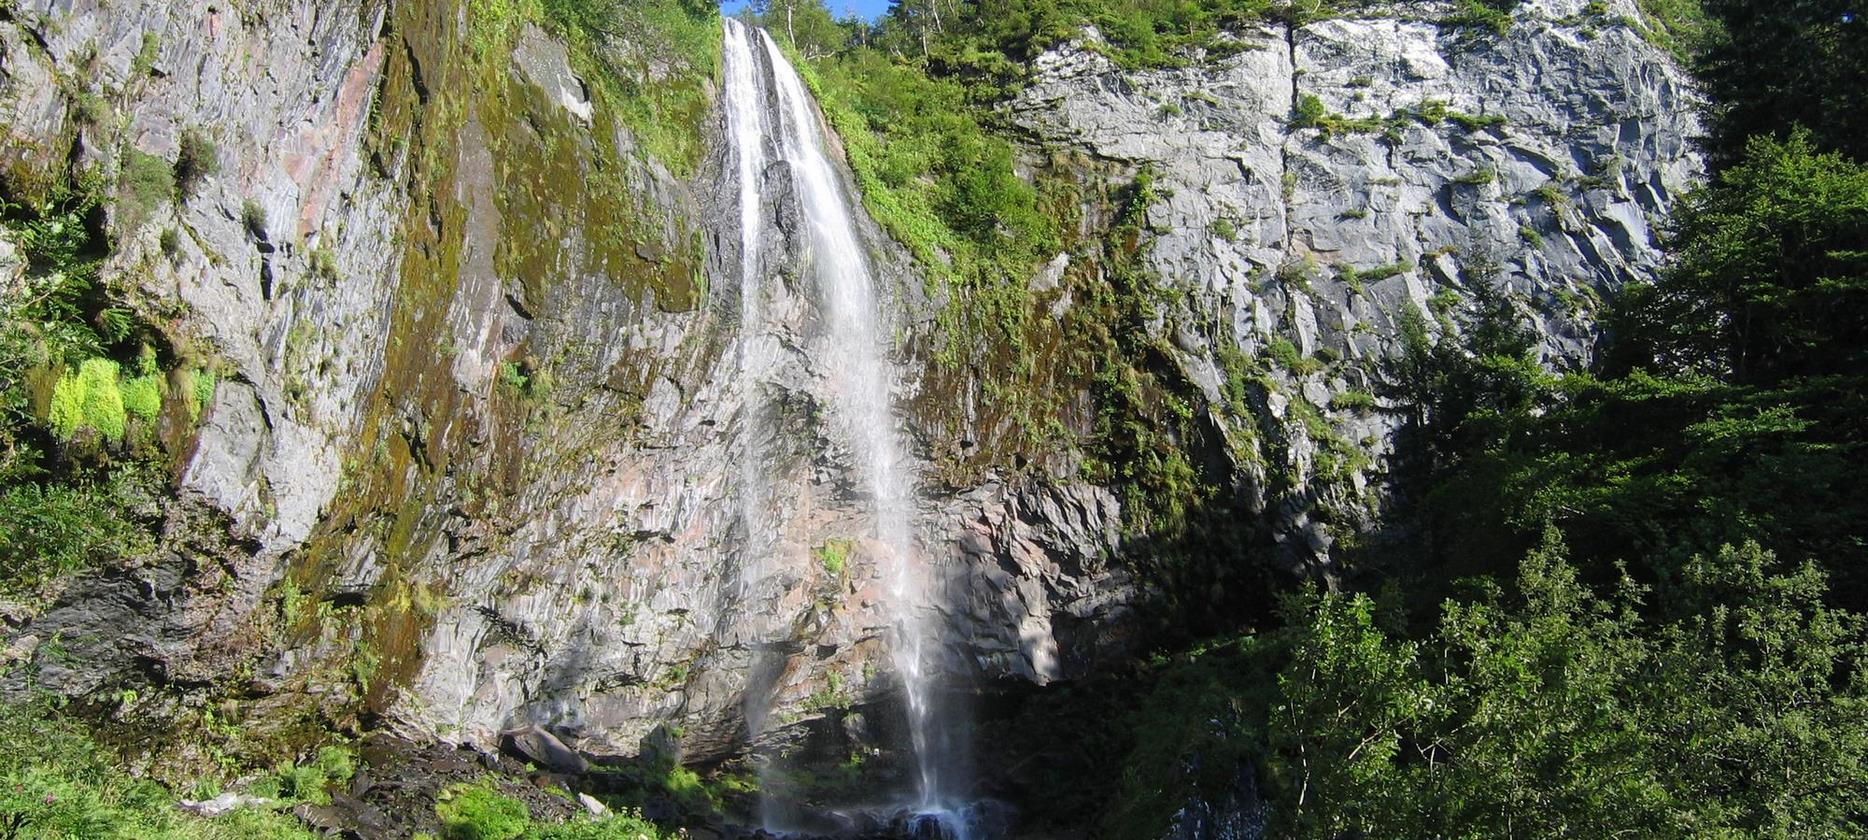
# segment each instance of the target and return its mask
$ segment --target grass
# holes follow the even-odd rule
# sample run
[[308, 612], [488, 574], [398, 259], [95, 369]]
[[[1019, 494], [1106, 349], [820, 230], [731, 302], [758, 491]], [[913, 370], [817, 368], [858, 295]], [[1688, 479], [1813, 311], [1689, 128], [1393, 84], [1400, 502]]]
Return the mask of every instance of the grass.
[[124, 227], [134, 231], [162, 205], [176, 199], [176, 165], [131, 146], [123, 151], [123, 173], [121, 177], [121, 193], [127, 202], [119, 204], [129, 217]]
[[1303, 355], [1293, 343], [1287, 339], [1280, 337], [1272, 340], [1267, 346], [1267, 353], [1278, 366], [1298, 376], [1308, 376], [1321, 372], [1325, 366], [1324, 362], [1315, 358]]
[[214, 819], [193, 816], [176, 808], [177, 794], [152, 781], [128, 776], [111, 764], [108, 752], [100, 748], [81, 728], [50, 710], [35, 706], [0, 706], [0, 740], [9, 746], [0, 753], [0, 824], [11, 838], [118, 838], [148, 840], [310, 840], [314, 837], [291, 815], [264, 808], [251, 808]]
[[1375, 397], [1366, 391], [1350, 390], [1333, 395], [1330, 402], [1330, 408], [1339, 411], [1347, 411], [1362, 414], [1372, 412], [1376, 407]]
[[[573, 67], [591, 86], [599, 107], [610, 108], [630, 130], [645, 151], [679, 177], [694, 173], [704, 152], [702, 125], [708, 114], [710, 81], [718, 76], [721, 49], [717, 6], [682, 0], [468, 0], [467, 11], [469, 51], [477, 62], [502, 66], [522, 23], [537, 23], [560, 37], [571, 49]], [[607, 44], [612, 36], [628, 33], [633, 47], [629, 64]], [[651, 72], [657, 66], [672, 68], [664, 72]]]

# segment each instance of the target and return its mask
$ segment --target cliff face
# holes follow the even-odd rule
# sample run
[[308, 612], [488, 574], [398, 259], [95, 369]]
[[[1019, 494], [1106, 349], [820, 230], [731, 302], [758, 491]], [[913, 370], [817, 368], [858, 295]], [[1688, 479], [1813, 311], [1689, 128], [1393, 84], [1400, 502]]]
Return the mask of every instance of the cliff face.
[[[1147, 399], [1188, 405], [1187, 421], [1157, 410], [1171, 445], [1187, 451], [1188, 469], [1217, 487], [1215, 515], [1244, 537], [1247, 562], [1299, 575], [1333, 574], [1335, 541], [1367, 525], [1386, 493], [1383, 466], [1402, 418], [1375, 395], [1409, 309], [1437, 331], [1486, 287], [1503, 292], [1534, 328], [1547, 364], [1582, 364], [1591, 354], [1602, 295], [1656, 270], [1658, 225], [1676, 195], [1699, 177], [1694, 94], [1685, 74], [1637, 32], [1633, 5], [1542, 0], [1522, 4], [1506, 34], [1442, 27], [1442, 6], [1402, 6], [1380, 15], [1242, 32], [1216, 56], [1185, 68], [1134, 72], [1119, 69], [1095, 36], [1037, 57], [1033, 77], [1002, 115], [1026, 134], [1031, 170], [1096, 183], [1146, 177], [1153, 193], [1134, 252], [1154, 285], [1141, 329], [1159, 382], [1181, 383]], [[1037, 482], [1008, 495], [990, 481], [952, 506], [963, 537], [955, 567], [973, 571], [949, 601], [972, 608], [957, 617], [988, 669], [1039, 680], [1076, 674], [1146, 630], [1140, 616], [1172, 586], [1182, 588], [1179, 615], [1197, 614], [1203, 601], [1233, 602], [1264, 580], [1240, 569], [1170, 570], [1171, 582], [1100, 559], [1175, 550], [1155, 535], [1133, 533], [1137, 494], [1113, 494], [1086, 481], [1068, 442], [1053, 441]], [[1109, 317], [1096, 303], [1115, 272], [1093, 246], [1058, 254], [1030, 283], [1035, 323], [1024, 340], [1041, 349], [1058, 340], [1055, 323]], [[983, 450], [1014, 450], [1022, 429], [1004, 422], [989, 389], [930, 377], [929, 426]], [[1038, 388], [1071, 391], [1052, 401], [1067, 437], [1096, 435], [1094, 376], [1035, 375]], [[1039, 369], [1067, 367], [1068, 354], [1040, 349]], [[1084, 206], [1085, 227], [1107, 224], [1108, 207]], [[994, 644], [1015, 623], [1023, 645]], [[1208, 565], [1225, 566], [1217, 551], [1202, 543]]]
[[[607, 68], [529, 23], [487, 30], [447, 3], [193, 3], [38, 0], [0, 17], [0, 155], [16, 198], [44, 188], [38, 173], [101, 172], [116, 188], [107, 276], [170, 341], [215, 359], [224, 374], [211, 406], [175, 453], [178, 487], [162, 550], [135, 568], [100, 571], [8, 627], [14, 656], [56, 637], [78, 655], [7, 674], [0, 686], [87, 694], [134, 687], [157, 699], [121, 713], [131, 720], [185, 720], [209, 700], [235, 695], [235, 718], [284, 740], [303, 722], [371, 720], [404, 734], [491, 746], [512, 726], [542, 723], [591, 754], [632, 754], [655, 742], [710, 760], [740, 752], [748, 690], [804, 732], [840, 709], [889, 694], [880, 580], [846, 446], [827, 430], [812, 292], [794, 275], [768, 315], [785, 355], [764, 467], [782, 504], [770, 591], [736, 589], [745, 539], [732, 502], [746, 419], [729, 347], [736, 332], [737, 192], [723, 148], [711, 53], [625, 36]], [[1110, 180], [1150, 170], [1162, 196], [1148, 209], [1146, 267], [1170, 293], [1147, 327], [1200, 397], [1192, 407], [1278, 567], [1327, 571], [1334, 537], [1317, 506], [1367, 512], [1393, 420], [1339, 395], [1367, 391], [1408, 305], [1441, 313], [1496, 276], [1533, 314], [1552, 362], [1587, 356], [1597, 294], [1654, 270], [1654, 221], [1695, 177], [1689, 89], [1670, 61], [1612, 15], [1570, 0], [1536, 0], [1506, 35], [1474, 35], [1399, 14], [1242, 33], [1238, 52], [1184, 69], [1122, 72], [1091, 47], [1052, 51], [1005, 114], [1029, 134], [1032, 158], [1067, 156]], [[908, 351], [901, 361], [926, 372], [902, 386], [927, 473], [969, 477], [925, 484], [919, 538], [944, 575], [949, 669], [1038, 683], [1085, 673], [1147, 632], [1136, 613], [1159, 588], [1121, 558], [1146, 548], [1126, 526], [1122, 497], [1059, 458], [1028, 474], [947, 471], [957, 424], [971, 447], [990, 449], [1009, 432], [983, 421], [977, 384]], [[923, 347], [935, 307], [911, 262], [864, 220], [906, 348]], [[191, 131], [211, 139], [216, 165], [184, 198], [136, 198], [125, 175], [141, 155], [172, 161]], [[1038, 271], [1031, 290], [1049, 317], [1063, 319], [1101, 277], [1069, 252]], [[795, 197], [776, 195], [769, 260], [804, 260]], [[1281, 359], [1281, 339], [1310, 363], [1267, 364], [1243, 402], [1228, 388], [1240, 356]], [[855, 725], [825, 737], [888, 740]]]

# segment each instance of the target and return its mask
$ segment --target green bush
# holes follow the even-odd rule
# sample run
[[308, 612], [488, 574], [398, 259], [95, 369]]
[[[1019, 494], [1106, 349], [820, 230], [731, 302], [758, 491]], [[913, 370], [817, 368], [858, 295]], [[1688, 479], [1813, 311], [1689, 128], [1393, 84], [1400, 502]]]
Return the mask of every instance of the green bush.
[[530, 383], [530, 378], [523, 373], [519, 365], [512, 361], [501, 362], [499, 369], [498, 382], [501, 388], [513, 396], [522, 396], [526, 394]]
[[321, 749], [312, 761], [297, 765], [287, 763], [279, 765], [272, 776], [255, 783], [250, 792], [260, 797], [327, 804], [330, 800], [330, 788], [343, 784], [354, 775], [354, 758], [347, 749], [337, 746], [328, 746]]
[[1299, 98], [1293, 109], [1289, 123], [1292, 128], [1314, 128], [1320, 126], [1327, 114], [1327, 110], [1319, 97], [1313, 94], [1303, 94]]
[[242, 225], [253, 238], [264, 241], [267, 237], [268, 220], [264, 208], [255, 201], [250, 198], [243, 200], [240, 217]]
[[149, 213], [162, 204], [173, 199], [177, 192], [175, 168], [161, 157], [145, 153], [133, 147], [128, 147], [125, 152], [122, 168], [121, 179], [124, 191], [131, 203], [130, 208], [139, 218], [146, 218]]
[[218, 149], [200, 128], [189, 128], [182, 133], [179, 142], [178, 154], [173, 166], [173, 181], [183, 196], [191, 195], [203, 179], [217, 173], [219, 165]]
[[528, 808], [522, 801], [500, 794], [486, 783], [454, 785], [444, 792], [436, 805], [436, 815], [442, 825], [442, 836], [448, 840], [517, 840], [525, 835], [530, 827], [531, 816]]
[[1299, 376], [1307, 376], [1321, 371], [1324, 365], [1321, 361], [1301, 354], [1297, 347], [1287, 339], [1280, 337], [1272, 340], [1267, 347], [1267, 351], [1275, 363], [1286, 370]]

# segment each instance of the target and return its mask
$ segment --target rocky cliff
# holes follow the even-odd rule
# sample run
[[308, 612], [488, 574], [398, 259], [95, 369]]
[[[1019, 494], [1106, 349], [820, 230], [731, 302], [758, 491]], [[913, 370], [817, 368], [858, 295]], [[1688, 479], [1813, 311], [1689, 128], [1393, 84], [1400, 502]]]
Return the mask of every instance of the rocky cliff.
[[[177, 429], [163, 547], [131, 568], [102, 570], [10, 615], [7, 688], [90, 696], [136, 688], [142, 699], [110, 714], [133, 725], [200, 723], [203, 708], [248, 727], [255, 750], [287, 749], [316, 726], [370, 727], [493, 748], [504, 730], [539, 723], [587, 754], [633, 755], [651, 746], [710, 762], [743, 752], [745, 695], [767, 691], [790, 736], [888, 743], [888, 714], [846, 714], [890, 695], [879, 577], [844, 444], [828, 431], [809, 295], [795, 289], [769, 315], [789, 360], [762, 446], [782, 510], [771, 591], [735, 589], [745, 538], [732, 502], [745, 413], [728, 348], [736, 332], [737, 194], [724, 157], [711, 33], [646, 29], [594, 52], [523, 21], [491, 21], [439, 2], [103, 2], [36, 0], [0, 13], [0, 156], [15, 200], [89, 172], [113, 186], [107, 277], [173, 350], [218, 369], [221, 383], [198, 423]], [[1034, 171], [1108, 189], [1146, 178], [1153, 187], [1132, 251], [1159, 301], [1143, 320], [1158, 369], [1172, 372], [1188, 456], [1225, 498], [1258, 568], [1194, 577], [1222, 603], [1278, 574], [1329, 572], [1334, 545], [1381, 505], [1381, 462], [1396, 422], [1369, 393], [1409, 307], [1441, 317], [1496, 281], [1533, 316], [1551, 364], [1587, 357], [1600, 293], [1653, 271], [1656, 221], [1696, 175], [1690, 88], [1666, 55], [1641, 38], [1633, 5], [1534, 0], [1503, 35], [1437, 26], [1432, 6], [1251, 31], [1187, 68], [1123, 72], [1098, 49], [1096, 33], [1038, 58], [1026, 89], [1002, 107]], [[1059, 406], [1054, 440], [1036, 446], [990, 382], [936, 360], [939, 306], [910, 258], [865, 221], [912, 377], [900, 395], [926, 476], [918, 533], [943, 575], [948, 670], [1016, 685], [1073, 678], [1143, 648], [1157, 627], [1146, 606], [1188, 580], [1151, 575], [1152, 542], [1119, 479], [1089, 467], [1073, 442], [1096, 433], [1090, 370], [1027, 381]], [[1087, 316], [1115, 270], [1093, 244], [1112, 223], [1110, 207], [1084, 199], [1078, 246], [1033, 269], [1034, 347], [1052, 325]], [[139, 161], [171, 161], [204, 138], [214, 165], [175, 196], [136, 190]], [[777, 196], [772, 256], [798, 259], [796, 198]], [[50, 639], [74, 655], [34, 655]]]

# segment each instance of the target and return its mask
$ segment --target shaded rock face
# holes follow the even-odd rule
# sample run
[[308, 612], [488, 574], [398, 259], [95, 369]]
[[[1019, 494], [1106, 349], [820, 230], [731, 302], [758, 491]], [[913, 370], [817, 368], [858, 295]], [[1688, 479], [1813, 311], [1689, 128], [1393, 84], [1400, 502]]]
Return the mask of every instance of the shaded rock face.
[[[118, 569], [72, 586], [60, 602], [8, 628], [15, 650], [49, 638], [102, 638], [114, 622], [149, 627], [58, 666], [56, 689], [82, 695], [128, 686], [222, 685], [242, 672], [240, 714], [254, 728], [298, 707], [358, 711], [395, 735], [496, 748], [516, 730], [536, 749], [627, 756], [653, 745], [701, 762], [743, 752], [747, 695], [802, 732], [853, 704], [890, 702], [884, 588], [848, 446], [826, 423], [818, 305], [806, 271], [787, 272], [766, 310], [785, 372], [754, 396], [735, 379], [738, 191], [716, 112], [695, 117], [707, 152], [687, 162], [657, 159], [563, 45], [532, 26], [512, 34], [510, 66], [474, 63], [452, 3], [266, 4], [38, 1], [0, 21], [0, 161], [15, 192], [72, 161], [116, 177], [132, 152], [173, 160], [191, 129], [212, 140], [217, 165], [179, 201], [115, 204], [109, 274], [126, 280], [138, 311], [218, 361], [224, 377], [176, 474], [191, 516], [141, 578]], [[1211, 403], [1221, 402], [1220, 342], [1256, 354], [1275, 337], [1366, 364], [1391, 351], [1402, 309], [1471, 288], [1481, 261], [1530, 307], [1552, 360], [1587, 355], [1592, 295], [1653, 271], [1653, 220], [1696, 174], [1684, 81], [1662, 55], [1621, 26], [1573, 21], [1581, 2], [1536, 0], [1508, 36], [1470, 40], [1409, 19], [1339, 20], [1245, 34], [1251, 49], [1195, 68], [1123, 74], [1089, 50], [1050, 52], [1008, 113], [1037, 140], [1131, 168], [1151, 166], [1173, 194], [1151, 210], [1151, 265], [1199, 309], [1154, 324]], [[1123, 508], [1114, 491], [1061, 474], [929, 491], [916, 525], [926, 559], [940, 571], [947, 671], [1038, 684], [1075, 677], [1142, 646], [1137, 612], [1149, 586], [1126, 564]], [[1382, 448], [1389, 420], [1329, 409], [1332, 395], [1369, 386], [1368, 364], [1282, 373], [1253, 409], [1285, 422], [1298, 399], [1320, 408], [1344, 438]], [[1260, 502], [1293, 569], [1327, 566], [1332, 538], [1303, 501], [1318, 442], [1298, 433], [1282, 439], [1294, 486]], [[739, 586], [746, 537], [731, 484], [744, 451], [763, 451], [775, 501], [772, 576], [758, 592]], [[862, 219], [900, 332], [927, 331], [933, 309], [908, 258]], [[767, 170], [768, 264], [802, 264], [801, 214], [781, 165]], [[1309, 95], [1345, 119], [1444, 110], [1472, 120], [1400, 118], [1372, 134], [1287, 127], [1293, 108]], [[712, 78], [639, 43], [622, 45], [648, 79]], [[81, 122], [78, 92], [102, 97], [110, 119]], [[1242, 487], [1264, 487], [1262, 464], [1239, 463]], [[189, 538], [229, 557], [195, 564]], [[1057, 283], [1065, 257], [1037, 279]]]

